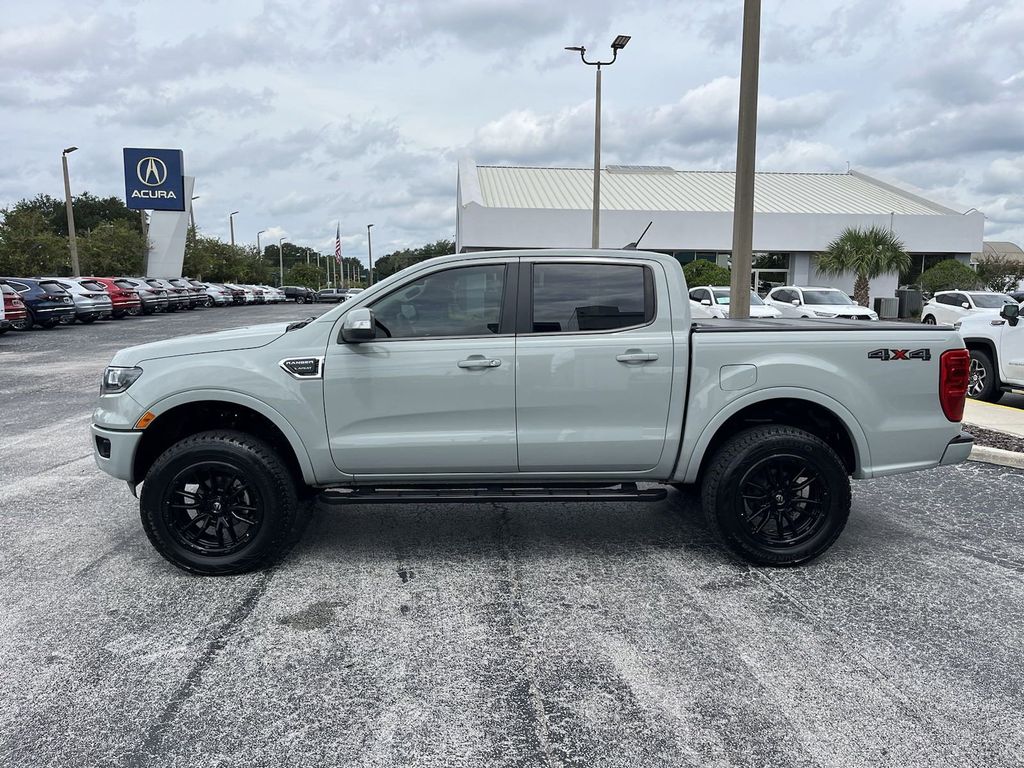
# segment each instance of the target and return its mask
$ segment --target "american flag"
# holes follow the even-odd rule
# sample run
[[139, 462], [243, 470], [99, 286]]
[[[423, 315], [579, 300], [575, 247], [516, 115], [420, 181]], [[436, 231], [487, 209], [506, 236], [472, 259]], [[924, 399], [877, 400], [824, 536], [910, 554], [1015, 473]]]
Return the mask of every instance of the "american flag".
[[335, 258], [336, 262], [339, 266], [341, 265], [342, 251], [340, 236], [340, 223], [339, 221], [336, 235], [335, 252]]

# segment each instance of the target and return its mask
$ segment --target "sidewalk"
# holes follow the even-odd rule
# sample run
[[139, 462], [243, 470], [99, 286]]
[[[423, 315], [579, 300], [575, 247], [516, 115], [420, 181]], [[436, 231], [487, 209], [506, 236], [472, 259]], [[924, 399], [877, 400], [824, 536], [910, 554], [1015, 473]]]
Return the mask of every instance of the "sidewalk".
[[[963, 420], [965, 428], [970, 432], [973, 426], [1006, 434], [1024, 440], [1024, 410], [997, 404], [968, 399], [965, 404]], [[1024, 454], [1012, 451], [975, 444], [969, 459], [1024, 469]]]

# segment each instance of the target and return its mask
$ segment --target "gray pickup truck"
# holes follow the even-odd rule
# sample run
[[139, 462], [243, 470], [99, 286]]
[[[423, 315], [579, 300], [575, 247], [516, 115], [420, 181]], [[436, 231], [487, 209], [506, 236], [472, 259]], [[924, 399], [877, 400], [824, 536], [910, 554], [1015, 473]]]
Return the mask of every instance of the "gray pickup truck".
[[963, 462], [973, 444], [960, 425], [970, 362], [961, 337], [951, 327], [841, 320], [693, 320], [680, 264], [663, 254], [632, 251], [545, 251], [462, 254], [429, 260], [394, 275], [317, 318], [172, 339], [120, 350], [105, 371], [91, 435], [99, 468], [141, 490], [141, 521], [156, 550], [182, 569], [205, 574], [236, 573], [265, 565], [284, 552], [311, 494], [333, 503], [658, 500], [668, 485], [699, 491], [710, 528], [733, 552], [755, 564], [792, 565], [810, 560], [831, 547], [846, 523], [851, 505], [850, 478], [871, 478]]

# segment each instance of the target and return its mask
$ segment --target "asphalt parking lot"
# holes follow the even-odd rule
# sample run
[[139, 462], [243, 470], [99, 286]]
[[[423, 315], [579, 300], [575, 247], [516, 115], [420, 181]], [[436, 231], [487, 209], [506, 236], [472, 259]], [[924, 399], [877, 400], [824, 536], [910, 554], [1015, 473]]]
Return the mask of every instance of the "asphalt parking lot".
[[264, 573], [215, 580], [184, 575], [156, 555], [144, 536], [130, 491], [95, 468], [86, 430], [102, 369], [116, 348], [170, 336], [307, 316], [330, 308], [287, 305], [208, 310], [0, 336], [0, 765], [20, 766], [827, 766], [1009, 766], [1024, 761], [1024, 525], [1020, 512], [1024, 472], [975, 463], [856, 485], [851, 523], [833, 551], [810, 567], [759, 571], [736, 562], [711, 543], [690, 500], [673, 491], [664, 503], [361, 506], [317, 508], [303, 538], [279, 567]]

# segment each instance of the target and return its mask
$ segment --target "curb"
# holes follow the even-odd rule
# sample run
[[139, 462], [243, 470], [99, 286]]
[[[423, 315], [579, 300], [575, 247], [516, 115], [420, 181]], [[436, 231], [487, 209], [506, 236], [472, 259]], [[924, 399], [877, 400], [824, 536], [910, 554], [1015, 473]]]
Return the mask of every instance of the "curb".
[[982, 462], [996, 465], [1020, 469], [1024, 469], [1024, 453], [1009, 451], [975, 444], [972, 449], [968, 459], [972, 461]]

